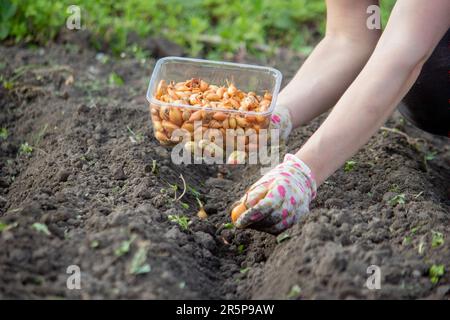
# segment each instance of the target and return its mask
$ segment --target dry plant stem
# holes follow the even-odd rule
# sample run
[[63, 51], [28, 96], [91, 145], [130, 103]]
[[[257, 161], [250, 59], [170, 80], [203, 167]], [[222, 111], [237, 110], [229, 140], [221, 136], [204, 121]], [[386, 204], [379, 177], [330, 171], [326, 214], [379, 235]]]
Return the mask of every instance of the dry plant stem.
[[413, 138], [408, 135], [405, 133], [399, 130], [394, 128], [382, 127], [379, 129], [386, 132], [394, 133], [399, 135], [403, 137], [407, 140], [408, 144], [415, 146], [421, 141], [423, 141], [423, 139]]
[[182, 174], [180, 174], [180, 177], [183, 183], [183, 190], [181, 195], [177, 198], [176, 197], [176, 201], [178, 201], [182, 199], [186, 192], [187, 187], [186, 184], [185, 180]]

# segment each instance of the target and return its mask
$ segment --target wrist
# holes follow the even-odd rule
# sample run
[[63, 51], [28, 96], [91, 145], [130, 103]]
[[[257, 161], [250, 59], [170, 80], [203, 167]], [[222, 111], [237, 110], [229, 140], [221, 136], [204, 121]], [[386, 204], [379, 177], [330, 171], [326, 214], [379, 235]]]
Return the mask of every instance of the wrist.
[[295, 152], [295, 156], [299, 159], [310, 169], [312, 177], [314, 177], [316, 184], [317, 188], [325, 181], [326, 177], [325, 177], [321, 174], [323, 171], [320, 166], [320, 162], [315, 159], [301, 149], [296, 153]]
[[290, 112], [289, 109], [282, 105], [277, 104], [275, 108], [271, 117], [271, 122], [273, 127], [279, 130], [280, 139], [286, 141], [291, 132], [293, 127], [292, 124], [292, 117]]
[[291, 166], [301, 177], [302, 184], [307, 187], [310, 192], [310, 197], [312, 201], [316, 197], [317, 185], [316, 179], [313, 172], [309, 166], [303, 161], [294, 154], [286, 154], [284, 159], [284, 163], [289, 162]]

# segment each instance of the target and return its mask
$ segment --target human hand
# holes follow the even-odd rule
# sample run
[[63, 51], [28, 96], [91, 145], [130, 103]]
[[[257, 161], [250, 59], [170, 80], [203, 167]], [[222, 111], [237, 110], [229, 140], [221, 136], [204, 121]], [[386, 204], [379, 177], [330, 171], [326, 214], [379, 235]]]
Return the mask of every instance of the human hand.
[[292, 122], [290, 114], [288, 109], [283, 106], [277, 105], [274, 110], [271, 116], [270, 122], [269, 129], [279, 129], [279, 134], [280, 142], [285, 144], [288, 137], [292, 130]]
[[251, 228], [274, 234], [278, 234], [296, 223], [300, 216], [308, 212], [310, 203], [316, 197], [316, 183], [311, 171], [305, 163], [292, 154], [287, 154], [283, 162], [271, 170], [249, 188], [245, 195], [239, 200], [239, 204], [234, 206], [232, 213], [232, 219], [237, 228]]

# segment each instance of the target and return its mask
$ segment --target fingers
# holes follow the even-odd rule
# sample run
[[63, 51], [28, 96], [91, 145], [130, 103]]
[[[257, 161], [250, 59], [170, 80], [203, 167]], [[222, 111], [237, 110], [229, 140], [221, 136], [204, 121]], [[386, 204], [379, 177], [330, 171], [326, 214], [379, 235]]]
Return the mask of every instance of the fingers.
[[240, 216], [236, 223], [236, 227], [241, 228], [245, 228], [248, 226], [264, 219], [271, 214], [280, 207], [282, 203], [282, 199], [277, 199], [266, 197], [257, 203], [254, 207], [250, 208]]
[[269, 191], [269, 188], [271, 181], [266, 181], [250, 189], [244, 197], [243, 201], [244, 201], [247, 208], [253, 207], [254, 206], [262, 199], [266, 196]]

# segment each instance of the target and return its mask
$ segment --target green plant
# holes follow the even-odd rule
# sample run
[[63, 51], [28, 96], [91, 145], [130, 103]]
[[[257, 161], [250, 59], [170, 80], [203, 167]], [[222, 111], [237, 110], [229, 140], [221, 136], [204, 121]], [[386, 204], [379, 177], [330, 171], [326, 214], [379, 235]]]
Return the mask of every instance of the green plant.
[[115, 72], [111, 72], [109, 75], [108, 80], [108, 84], [110, 85], [117, 86], [121, 86], [125, 83], [124, 82], [123, 78], [116, 73]]
[[284, 232], [284, 233], [279, 234], [276, 239], [277, 243], [279, 244], [285, 241], [286, 240], [290, 239], [290, 236], [288, 232]]
[[399, 188], [398, 184], [392, 184], [389, 189], [390, 192], [399, 193], [400, 191], [400, 186]]
[[51, 234], [46, 224], [40, 223], [33, 223], [32, 228], [39, 232], [44, 234], [48, 236], [52, 235]]
[[131, 142], [134, 143], [141, 143], [144, 139], [144, 138], [143, 134], [139, 132], [137, 133], [136, 133], [128, 126], [127, 125], [127, 129], [131, 135], [130, 138]]
[[141, 246], [137, 251], [132, 259], [129, 272], [134, 275], [143, 274], [147, 273], [151, 271], [151, 267], [147, 262], [146, 264], [147, 257], [147, 253], [148, 249], [147, 246]]
[[245, 248], [244, 244], [240, 244], [237, 248], [238, 253], [241, 254], [244, 252]]
[[[145, 58], [147, 53], [135, 43], [129, 45], [129, 35], [133, 33], [143, 37], [153, 36], [166, 38], [185, 48], [186, 53], [192, 56], [205, 55], [210, 58], [218, 59], [231, 56], [241, 49], [255, 53], [263, 52], [269, 54], [277, 47], [288, 47], [300, 53], [308, 54], [319, 35], [325, 32], [325, 0], [193, 0], [189, 1], [177, 0], [131, 0], [121, 1], [61, 0], [57, 1], [43, 0], [0, 0], [0, 40], [9, 37], [18, 41], [45, 43], [54, 39], [60, 30], [64, 28], [66, 20], [69, 15], [66, 10], [69, 5], [75, 4], [81, 7], [81, 25], [92, 34], [92, 45], [101, 49], [105, 43], [109, 44], [113, 52], [117, 54], [125, 52], [139, 59]], [[382, 19], [385, 23], [396, 0], [381, 0]]]
[[427, 152], [424, 157], [425, 160], [427, 161], [431, 161], [435, 159], [437, 154], [437, 152], [435, 151], [429, 151], [431, 152]]
[[288, 299], [291, 299], [298, 298], [298, 297], [301, 293], [301, 287], [298, 285], [296, 284], [292, 286], [290, 291], [287, 296]]
[[349, 172], [353, 170], [355, 167], [357, 163], [357, 162], [350, 160], [348, 162], [347, 160], [344, 166], [344, 170], [345, 172]]
[[246, 274], [252, 269], [249, 267], [244, 268], [240, 269], [240, 273], [242, 274]]
[[153, 159], [152, 161], [152, 165], [151, 172], [153, 174], [158, 174], [158, 169], [157, 160]]
[[445, 271], [445, 266], [442, 264], [438, 265], [432, 265], [429, 270], [429, 277], [431, 281], [433, 284], [437, 284], [438, 283], [440, 278], [444, 275]]
[[189, 228], [190, 220], [189, 218], [183, 215], [169, 215], [168, 217], [169, 221], [170, 221], [179, 225], [179, 226], [182, 230], [186, 230]]
[[17, 5], [8, 0], [0, 0], [0, 40], [4, 40], [9, 34], [11, 30], [13, 24], [12, 19], [17, 9]]
[[234, 224], [230, 223], [224, 223], [223, 225], [224, 229], [232, 229], [234, 228]]
[[0, 127], [0, 139], [6, 140], [8, 136], [8, 131], [7, 129], [2, 127], [1, 129]]
[[116, 256], [120, 256], [119, 257], [129, 252], [131, 247], [131, 244], [135, 241], [136, 237], [134, 234], [129, 240], [126, 240], [122, 242], [118, 248], [116, 248], [114, 252]]
[[182, 208], [187, 210], [188, 208], [189, 210], [189, 204], [184, 202], [180, 201], [180, 204]]
[[7, 229], [8, 225], [9, 224], [3, 223], [5, 222], [0, 221], [0, 232], [1, 232]]
[[405, 194], [400, 194], [396, 195], [389, 200], [390, 205], [395, 206], [401, 204], [401, 205], [406, 203], [406, 199]]
[[443, 233], [435, 231], [432, 231], [432, 247], [435, 248], [441, 246], [443, 243], [444, 245], [444, 237]]
[[98, 248], [100, 244], [101, 243], [97, 240], [93, 240], [92, 242], [91, 240], [90, 247], [93, 249]]
[[19, 153], [22, 154], [26, 154], [28, 155], [32, 153], [33, 151], [33, 147], [28, 144], [28, 142], [27, 142], [20, 144]]

